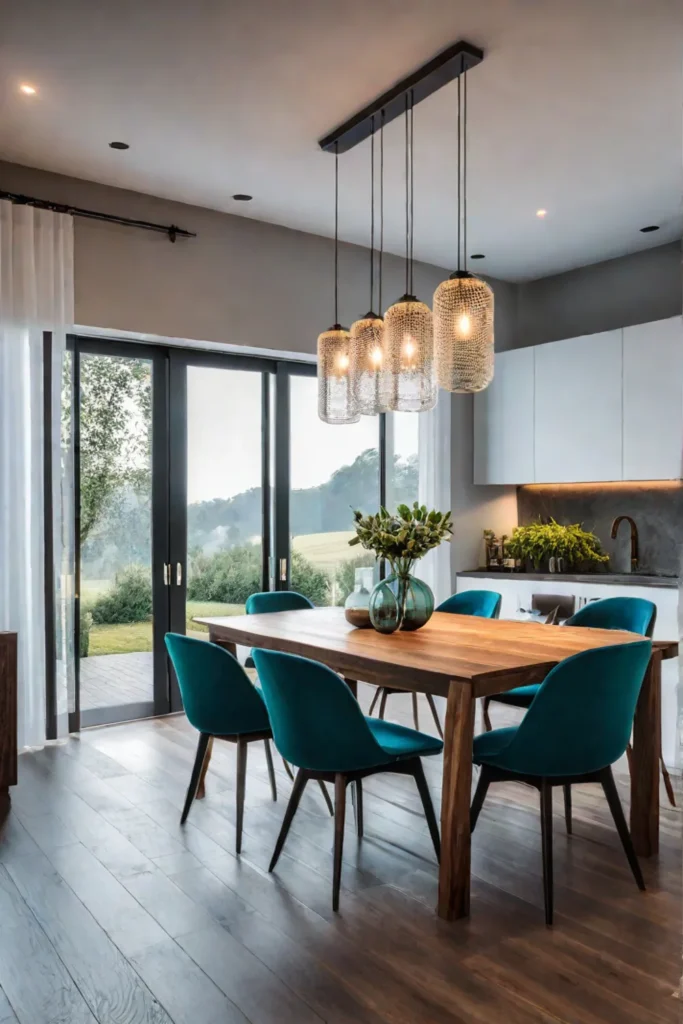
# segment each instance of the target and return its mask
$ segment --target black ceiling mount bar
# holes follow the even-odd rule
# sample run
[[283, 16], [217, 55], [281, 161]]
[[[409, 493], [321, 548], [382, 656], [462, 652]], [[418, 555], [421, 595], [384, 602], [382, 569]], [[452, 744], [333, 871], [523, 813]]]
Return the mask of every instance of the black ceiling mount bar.
[[337, 145], [339, 154], [348, 151], [371, 136], [373, 117], [384, 111], [384, 125], [405, 113], [406, 94], [411, 96], [414, 106], [459, 77], [464, 72], [476, 66], [483, 60], [484, 54], [482, 50], [464, 41], [459, 41], [444, 50], [412, 74], [397, 83], [393, 87], [319, 141], [320, 149], [333, 153]]
[[177, 237], [191, 238], [196, 237], [196, 233], [190, 232], [173, 225], [164, 225], [85, 209], [6, 191], [0, 189], [0, 200], [7, 200], [18, 205], [27, 205], [42, 209], [116, 224], [166, 234], [171, 242], [175, 242]]

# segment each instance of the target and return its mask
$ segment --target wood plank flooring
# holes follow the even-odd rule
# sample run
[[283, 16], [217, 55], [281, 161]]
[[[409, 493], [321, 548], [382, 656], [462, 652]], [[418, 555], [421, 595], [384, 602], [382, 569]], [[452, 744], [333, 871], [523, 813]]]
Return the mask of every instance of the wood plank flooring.
[[[559, 795], [555, 815], [556, 925], [551, 931], [544, 926], [537, 794], [512, 784], [492, 788], [473, 839], [472, 917], [450, 925], [434, 916], [438, 875], [427, 830], [412, 779], [380, 775], [365, 782], [365, 839], [358, 843], [350, 821], [346, 834], [340, 914], [331, 912], [332, 823], [315, 786], [306, 792], [276, 872], [269, 876], [267, 867], [291, 785], [277, 759], [279, 802], [271, 801], [262, 746], [250, 747], [242, 857], [234, 857], [234, 749], [216, 744], [204, 801], [196, 803], [183, 830], [178, 822], [197, 737], [182, 717], [91, 730], [40, 752], [22, 755], [11, 812], [0, 829], [0, 1024], [456, 1024], [469, 1021], [479, 1024], [665, 1024], [682, 1020], [678, 988], [681, 965], [681, 822], [678, 812], [662, 807], [662, 849], [658, 860], [642, 861], [648, 892], [638, 893], [598, 787], [581, 787], [574, 794], [574, 836], [566, 836]], [[389, 717], [410, 723], [410, 697], [394, 696], [389, 701]], [[439, 799], [441, 759], [426, 759], [425, 767], [433, 797]], [[493, 708], [494, 725], [515, 720], [517, 711]], [[421, 697], [421, 722], [426, 729], [432, 719]], [[628, 797], [626, 776], [618, 778], [622, 800]], [[361, 686], [361, 701], [367, 708], [372, 690]]]

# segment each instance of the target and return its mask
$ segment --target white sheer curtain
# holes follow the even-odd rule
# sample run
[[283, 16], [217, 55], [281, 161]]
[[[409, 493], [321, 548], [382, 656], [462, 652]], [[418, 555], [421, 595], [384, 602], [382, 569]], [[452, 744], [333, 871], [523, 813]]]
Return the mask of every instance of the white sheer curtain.
[[[54, 473], [53, 490], [57, 634], [57, 705], [59, 722], [64, 728], [67, 710], [66, 683], [70, 644], [69, 631], [64, 622], [69, 584], [65, 571], [65, 523], [62, 506], [70, 501], [69, 486], [61, 471], [63, 467], [61, 427], [61, 376], [67, 333], [73, 323], [73, 222], [71, 217], [0, 201], [0, 629], [18, 633], [18, 730], [19, 748], [41, 746], [46, 737], [46, 679], [44, 537], [44, 436], [51, 437]], [[44, 435], [43, 411], [43, 331], [52, 331], [53, 421]]]
[[[419, 477], [419, 503], [443, 512], [451, 510], [451, 395], [440, 391], [438, 405], [428, 412], [419, 414], [418, 453]], [[419, 562], [419, 576], [433, 589], [436, 606], [453, 593], [450, 544], [444, 543], [429, 553]]]

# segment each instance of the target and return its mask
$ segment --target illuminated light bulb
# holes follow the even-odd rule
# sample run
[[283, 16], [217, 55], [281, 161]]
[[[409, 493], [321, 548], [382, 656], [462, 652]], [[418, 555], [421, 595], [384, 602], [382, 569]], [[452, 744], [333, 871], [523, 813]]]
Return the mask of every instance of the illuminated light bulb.
[[470, 318], [467, 314], [463, 314], [460, 318], [458, 322], [458, 330], [462, 337], [468, 337], [470, 333], [471, 329], [471, 322]]
[[379, 367], [382, 362], [382, 350], [378, 347], [372, 351], [370, 358], [372, 363], [375, 367]]
[[547, 214], [547, 210], [542, 208], [536, 211], [536, 215], [538, 218], [543, 219]]
[[348, 369], [350, 360], [348, 354], [342, 353], [344, 354], [340, 354], [337, 360], [337, 367], [340, 372], [345, 373]]
[[460, 270], [440, 284], [434, 295], [434, 334], [437, 382], [447, 391], [459, 393], [474, 393], [485, 389], [493, 379], [494, 367], [494, 300], [492, 290], [486, 282]]
[[37, 93], [37, 89], [33, 86], [29, 84], [25, 83], [20, 86], [20, 90], [23, 94], [28, 95], [34, 95]]
[[339, 324], [334, 324], [329, 330], [322, 333], [318, 339], [318, 410], [320, 419], [329, 424], [345, 424], [359, 422], [360, 416], [357, 405], [353, 354], [349, 332]]
[[432, 313], [427, 305], [417, 300], [415, 296], [405, 294], [385, 312], [385, 326], [383, 371], [387, 377], [388, 408], [392, 411], [405, 412], [421, 412], [435, 407], [437, 399], [437, 391], [434, 373], [434, 351]]
[[414, 340], [408, 335], [404, 341], [403, 349], [403, 353], [407, 359], [411, 359], [415, 355], [416, 346]]

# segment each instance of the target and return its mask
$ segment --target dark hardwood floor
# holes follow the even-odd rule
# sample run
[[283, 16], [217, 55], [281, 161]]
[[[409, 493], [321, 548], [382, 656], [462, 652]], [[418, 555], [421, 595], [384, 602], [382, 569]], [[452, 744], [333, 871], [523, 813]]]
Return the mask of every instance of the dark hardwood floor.
[[[531, 1024], [637, 1024], [681, 1021], [683, 1002], [676, 996], [681, 968], [681, 821], [663, 802], [662, 849], [658, 860], [642, 861], [648, 892], [637, 891], [598, 787], [577, 788], [574, 795], [574, 835], [566, 836], [560, 793], [555, 798], [556, 926], [544, 927], [537, 793], [517, 786], [493, 786], [474, 835], [472, 917], [450, 925], [435, 917], [437, 875], [431, 843], [413, 780], [398, 776], [376, 776], [365, 782], [365, 839], [356, 840], [351, 813], [345, 843], [340, 914], [331, 910], [332, 822], [316, 787], [307, 789], [275, 875], [266, 870], [291, 786], [277, 758], [279, 800], [272, 803], [261, 744], [250, 747], [242, 856], [234, 857], [234, 748], [216, 743], [204, 801], [195, 803], [183, 830], [178, 823], [195, 749], [195, 734], [182, 717], [91, 730], [40, 752], [22, 755], [11, 812], [0, 829], [0, 1024], [331, 1024]], [[391, 697], [389, 716], [410, 723], [410, 696]], [[434, 799], [438, 799], [441, 769], [439, 758], [424, 763]], [[495, 708], [494, 725], [513, 720], [516, 712]], [[428, 729], [432, 717], [421, 698], [421, 722]], [[361, 686], [361, 702], [368, 707], [371, 689]], [[618, 777], [621, 797], [627, 799], [626, 777]]]

